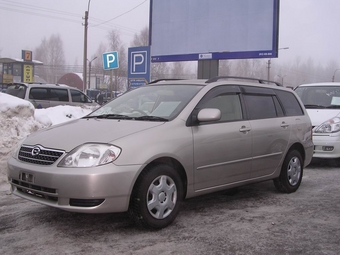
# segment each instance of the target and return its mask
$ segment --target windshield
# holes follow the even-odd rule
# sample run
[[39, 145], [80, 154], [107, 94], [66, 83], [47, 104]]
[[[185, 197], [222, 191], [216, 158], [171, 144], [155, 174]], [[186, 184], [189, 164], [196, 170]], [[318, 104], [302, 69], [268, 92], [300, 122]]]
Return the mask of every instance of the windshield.
[[24, 85], [19, 84], [15, 85], [9, 85], [7, 88], [6, 93], [19, 98], [24, 99], [25, 97], [25, 95], [27, 87]]
[[111, 101], [105, 105], [90, 114], [86, 117], [93, 117], [125, 119], [145, 120], [156, 121], [166, 121], [171, 120], [177, 116], [194, 96], [198, 93], [202, 86], [192, 85], [154, 85], [150, 86], [145, 86], [130, 91]]
[[295, 91], [301, 99], [306, 108], [340, 108], [340, 87], [338, 86], [301, 86], [303, 87], [298, 87]]

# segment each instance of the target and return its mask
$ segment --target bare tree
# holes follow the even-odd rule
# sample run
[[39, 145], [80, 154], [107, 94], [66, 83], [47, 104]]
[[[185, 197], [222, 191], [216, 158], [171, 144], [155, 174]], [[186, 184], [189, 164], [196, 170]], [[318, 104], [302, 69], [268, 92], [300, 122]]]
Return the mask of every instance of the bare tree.
[[64, 67], [65, 63], [65, 58], [64, 54], [63, 43], [59, 35], [51, 35], [49, 39], [43, 38], [41, 44], [35, 50], [35, 56], [36, 60], [43, 62], [44, 66], [36, 66], [36, 73], [42, 78], [48, 82], [56, 83], [61, 76], [65, 73]]
[[131, 47], [145, 46], [149, 45], [149, 31], [148, 27], [145, 27], [145, 28], [141, 30], [139, 34], [135, 34], [134, 37], [133, 41], [131, 43]]
[[219, 75], [224, 76], [230, 76], [232, 75], [231, 71], [232, 73], [232, 62], [229, 60], [220, 60], [219, 63]]
[[110, 52], [111, 51], [116, 51], [118, 52], [119, 62], [119, 68], [117, 69], [111, 70], [109, 73], [111, 78], [110, 79], [110, 91], [120, 91], [125, 90], [125, 89], [127, 85], [127, 62], [126, 49], [122, 43], [120, 36], [120, 34], [118, 30], [112, 30], [108, 33], [108, 37], [109, 43], [108, 43]]

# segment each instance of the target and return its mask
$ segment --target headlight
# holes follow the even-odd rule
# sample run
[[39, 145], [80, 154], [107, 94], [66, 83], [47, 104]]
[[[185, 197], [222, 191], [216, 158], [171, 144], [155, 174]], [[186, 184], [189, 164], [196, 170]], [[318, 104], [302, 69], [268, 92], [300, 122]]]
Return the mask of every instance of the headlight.
[[316, 133], [332, 133], [339, 132], [340, 130], [340, 119], [339, 117], [335, 117], [331, 119], [330, 119], [316, 127], [314, 131]]
[[62, 161], [57, 165], [60, 167], [89, 167], [98, 166], [110, 163], [117, 159], [120, 154], [121, 149], [115, 146], [108, 144], [84, 144], [74, 149], [64, 157]]

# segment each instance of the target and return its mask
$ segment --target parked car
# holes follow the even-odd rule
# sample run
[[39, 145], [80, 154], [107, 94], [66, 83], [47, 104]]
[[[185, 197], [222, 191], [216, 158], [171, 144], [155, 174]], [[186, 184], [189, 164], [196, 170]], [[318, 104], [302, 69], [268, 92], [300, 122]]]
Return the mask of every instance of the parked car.
[[77, 89], [66, 85], [60, 84], [52, 84], [30, 83], [12, 83], [14, 84], [9, 84], [6, 90], [6, 93], [29, 101], [37, 108], [45, 108], [52, 107], [60, 105], [83, 106], [98, 106], [98, 104], [93, 101], [84, 94], [84, 93]]
[[275, 187], [281, 192], [290, 193], [294, 192], [299, 188], [303, 174], [303, 168], [311, 162], [313, 151], [313, 143], [311, 137], [311, 121], [302, 103], [293, 90], [274, 85], [266, 84], [262, 80], [238, 78], [217, 77], [209, 80], [189, 80], [161, 81], [149, 84], [130, 91], [116, 98], [83, 118], [33, 133], [24, 140], [13, 153], [8, 162], [8, 178], [13, 194], [26, 199], [72, 212], [95, 213], [123, 212], [127, 211], [136, 224], [144, 227], [157, 229], [165, 227], [174, 221], [180, 209], [180, 204], [184, 199], [261, 181], [274, 180]]
[[299, 85], [295, 90], [301, 99], [311, 119], [313, 128], [314, 156], [316, 158], [340, 158], [340, 82], [324, 82], [322, 83], [316, 83]]

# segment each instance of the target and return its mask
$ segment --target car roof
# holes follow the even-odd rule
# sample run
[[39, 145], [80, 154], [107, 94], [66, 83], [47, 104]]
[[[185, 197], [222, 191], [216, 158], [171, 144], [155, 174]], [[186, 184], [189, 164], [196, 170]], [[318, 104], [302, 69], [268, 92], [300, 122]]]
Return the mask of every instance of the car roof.
[[320, 83], [316, 83], [302, 84], [297, 87], [313, 86], [340, 86], [340, 82], [318, 82]]
[[[232, 85], [241, 85], [254, 86], [258, 87], [269, 88], [267, 87], [273, 88], [273, 86], [277, 88], [279, 87], [282, 88], [287, 89], [277, 82], [260, 79], [254, 78], [245, 77], [229, 76], [218, 76], [208, 79], [162, 79], [153, 81], [148, 84], [149, 86], [158, 85], [194, 85], [198, 85], [205, 86], [210, 84], [219, 85], [225, 85], [229, 84]], [[235, 80], [236, 81], [238, 82], [235, 84]]]
[[13, 85], [22, 85], [28, 87], [49, 87], [53, 88], [60, 87], [76, 89], [78, 88], [71, 87], [65, 84], [58, 84], [42, 83], [31, 83], [19, 82], [15, 82], [17, 83], [12, 83], [8, 84], [8, 86]]

